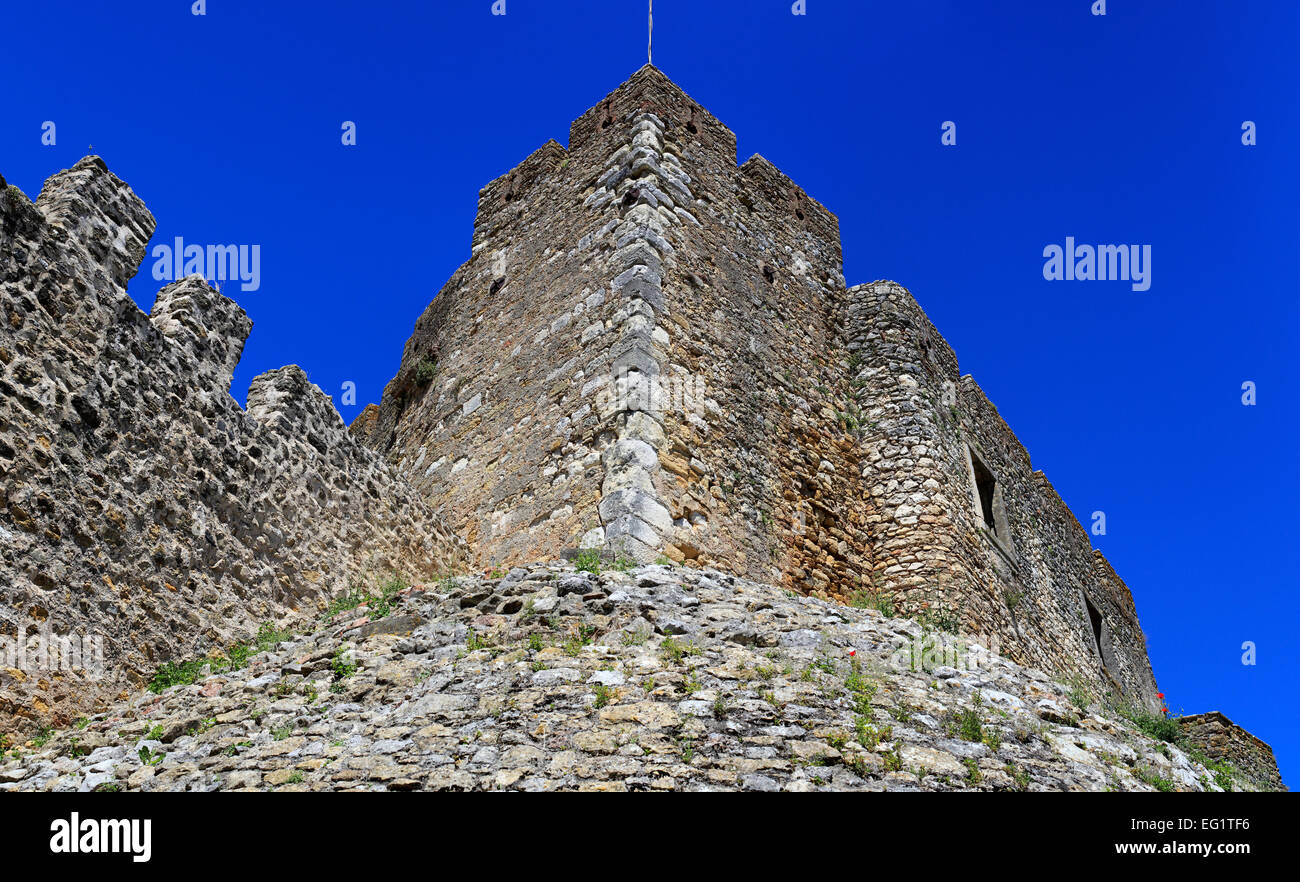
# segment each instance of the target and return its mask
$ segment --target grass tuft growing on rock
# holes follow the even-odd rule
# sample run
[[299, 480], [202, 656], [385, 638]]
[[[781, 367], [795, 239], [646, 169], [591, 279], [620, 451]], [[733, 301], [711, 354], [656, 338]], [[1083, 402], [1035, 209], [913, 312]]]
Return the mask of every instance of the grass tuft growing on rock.
[[173, 686], [193, 684], [207, 675], [205, 671], [211, 674], [240, 670], [246, 667], [251, 657], [274, 648], [279, 643], [291, 638], [294, 633], [290, 630], [277, 628], [273, 623], [266, 622], [260, 628], [254, 640], [231, 645], [224, 655], [205, 656], [181, 662], [166, 662], [157, 669], [148, 687], [153, 693], [160, 693]]

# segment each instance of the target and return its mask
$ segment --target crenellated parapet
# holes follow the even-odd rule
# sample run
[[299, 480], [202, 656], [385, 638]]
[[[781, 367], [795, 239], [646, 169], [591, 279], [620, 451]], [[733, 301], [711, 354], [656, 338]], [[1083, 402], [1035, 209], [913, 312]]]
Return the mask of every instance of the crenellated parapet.
[[139, 266], [156, 225], [144, 204], [124, 183], [110, 172], [101, 158], [89, 155], [71, 168], [47, 180], [35, 204], [51, 229], [51, 235], [65, 234], [70, 242], [85, 250], [114, 286], [124, 288]]
[[[763, 156], [755, 154], [740, 167], [742, 186], [741, 198], [752, 210], [755, 203], [761, 201], [767, 206], [765, 217], [769, 223], [782, 229], [786, 240], [807, 243], [816, 256], [836, 265], [842, 264], [841, 242], [838, 218], [820, 203], [814, 199]], [[825, 255], [818, 253], [825, 248]]]
[[200, 276], [192, 276], [167, 285], [157, 295], [149, 317], [155, 328], [175, 346], [193, 356], [196, 372], [211, 381], [213, 389], [228, 390], [253, 323], [242, 308], [213, 288]]
[[544, 182], [549, 174], [564, 164], [566, 157], [566, 150], [553, 140], [546, 143], [511, 171], [490, 183], [480, 191], [473, 240], [474, 250], [479, 250], [492, 240], [494, 233], [503, 226], [518, 222], [527, 203], [530, 191], [538, 184]]
[[730, 129], [697, 103], [659, 69], [647, 64], [571, 124], [569, 138], [569, 150], [611, 156], [622, 144], [620, 139], [631, 123], [645, 113], [653, 113], [677, 142], [697, 145], [700, 165], [712, 173], [735, 168], [737, 163], [736, 137]]
[[[161, 661], [217, 651], [267, 621], [314, 609], [330, 594], [395, 574], [425, 580], [461, 568], [503, 568], [594, 551], [630, 562], [718, 568], [791, 591], [918, 619], [922, 639], [957, 630], [1014, 661], [1068, 676], [1079, 690], [1156, 710], [1160, 707], [1133, 596], [950, 346], [908, 290], [889, 281], [846, 287], [838, 218], [760, 155], [737, 166], [736, 135], [657, 69], [647, 65], [571, 124], [567, 148], [552, 140], [480, 191], [470, 254], [421, 314], [383, 397], [346, 428], [328, 396], [296, 365], [258, 375], [242, 410], [228, 390], [253, 322], [240, 306], [195, 276], [165, 286], [146, 316], [126, 294], [155, 226], [144, 204], [94, 156], [51, 178], [35, 202], [0, 181], [0, 638], [37, 626], [105, 639], [107, 671], [0, 673], [0, 730], [72, 719], [124, 686], [140, 686]], [[1197, 729], [1266, 773], [1263, 751], [1224, 721], [1204, 719]], [[724, 626], [738, 643], [753, 635], [740, 618]]]
[[0, 674], [0, 732], [46, 724], [65, 725], [120, 692], [147, 681], [162, 661], [197, 658], [248, 637], [263, 623], [310, 610], [335, 593], [396, 574], [427, 580], [465, 565], [465, 544], [440, 522], [431, 506], [349, 433], [330, 400], [295, 366], [255, 378], [246, 413], [230, 395], [230, 382], [252, 324], [244, 310], [197, 277], [182, 279], [159, 291], [150, 315], [141, 312], [124, 290], [144, 256], [154, 221], [137, 196], [94, 156], [51, 178], [34, 204], [14, 188], [0, 188], [0, 414], [0, 637], [7, 647], [48, 638], [99, 646], [99, 657], [32, 657]]

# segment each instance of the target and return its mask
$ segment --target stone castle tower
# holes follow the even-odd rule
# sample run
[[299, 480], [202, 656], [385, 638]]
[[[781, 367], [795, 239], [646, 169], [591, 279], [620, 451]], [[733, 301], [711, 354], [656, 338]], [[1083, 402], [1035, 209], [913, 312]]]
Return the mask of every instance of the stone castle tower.
[[646, 66], [571, 125], [568, 150], [552, 140], [480, 193], [471, 254], [420, 317], [379, 407], [368, 407], [351, 431], [388, 458], [475, 550], [478, 566], [513, 564], [598, 546], [644, 561], [666, 557], [689, 566], [713, 565], [805, 593], [846, 600], [867, 595], [985, 636], [1015, 661], [1073, 674], [1089, 684], [1157, 708], [1156, 688], [1131, 594], [972, 378], [959, 374], [957, 357], [906, 289], [888, 281], [845, 287], [837, 218], [759, 155], [738, 166], [735, 135], [654, 67]]

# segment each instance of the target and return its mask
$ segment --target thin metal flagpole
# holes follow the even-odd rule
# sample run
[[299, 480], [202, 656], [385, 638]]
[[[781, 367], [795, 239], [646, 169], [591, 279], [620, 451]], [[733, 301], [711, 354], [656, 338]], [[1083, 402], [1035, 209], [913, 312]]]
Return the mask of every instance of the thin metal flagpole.
[[648, 61], [651, 66], [653, 65], [653, 0], [649, 0], [649, 32], [648, 55]]

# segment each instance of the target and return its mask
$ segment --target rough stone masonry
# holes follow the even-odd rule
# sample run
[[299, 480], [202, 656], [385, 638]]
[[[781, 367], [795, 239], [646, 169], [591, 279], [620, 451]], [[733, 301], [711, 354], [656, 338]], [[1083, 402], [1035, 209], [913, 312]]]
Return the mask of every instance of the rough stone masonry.
[[956, 356], [906, 289], [888, 281], [845, 287], [837, 219], [759, 155], [737, 167], [735, 135], [656, 69], [648, 65], [572, 124], [567, 150], [553, 141], [481, 191], [470, 260], [457, 270], [421, 316], [381, 404], [364, 412], [351, 430], [389, 458], [471, 544], [479, 565], [511, 566], [583, 547], [607, 548], [643, 563], [659, 559], [718, 568], [827, 599], [875, 598], [911, 614], [957, 621], [1011, 658], [1070, 675], [1156, 710], [1160, 703], [1131, 594], [972, 378], [959, 373]]
[[[1153, 740], [1115, 716], [1158, 705], [1132, 597], [906, 290], [887, 282], [845, 287], [836, 218], [759, 156], [737, 167], [733, 134], [650, 66], [574, 123], [568, 150], [552, 142], [481, 193], [472, 254], [417, 323], [396, 379], [347, 431], [329, 399], [295, 366], [257, 376], [243, 410], [228, 392], [251, 322], [237, 305], [195, 277], [166, 286], [146, 316], [125, 293], [155, 226], [143, 203], [94, 156], [49, 179], [35, 203], [0, 179], [0, 646], [77, 636], [103, 639], [103, 656], [0, 665], [0, 789], [1209, 789], [1281, 787], [1269, 748], [1217, 714], [1187, 720], [1178, 747]], [[417, 582], [400, 596], [357, 606], [356, 588], [394, 574]], [[140, 688], [164, 662], [186, 662], [187, 679], [160, 694]], [[231, 649], [267, 620], [285, 624], [239, 655]], [[983, 666], [959, 664], [961, 653], [982, 645]], [[6, 736], [55, 726], [17, 747]], [[579, 548], [603, 552], [566, 565]]]
[[[155, 225], [143, 202], [95, 156], [49, 179], [35, 203], [0, 179], [0, 596], [0, 633], [10, 656], [21, 651], [30, 663], [0, 665], [0, 732], [67, 723], [148, 680], [160, 663], [228, 645], [305, 604], [385, 575], [431, 576], [464, 563], [465, 547], [379, 457], [353, 440], [328, 397], [295, 366], [266, 373], [254, 379], [243, 411], [229, 393], [231, 378], [252, 325], [242, 309], [196, 276], [164, 287], [148, 316], [138, 309], [124, 288], [138, 268]], [[85, 646], [84, 637], [96, 639], [103, 658], [41, 653], [41, 642]]]
[[313, 619], [238, 670], [205, 670], [199, 682], [139, 694], [0, 763], [0, 791], [557, 791], [1115, 791], [1261, 789], [1251, 778], [1226, 773], [1192, 750], [1147, 737], [1088, 693], [996, 656], [954, 667], [966, 641], [927, 630], [916, 622], [804, 596], [714, 570], [653, 565], [595, 574], [550, 561], [514, 569], [500, 577], [462, 576], [410, 588], [386, 618], [373, 621], [362, 606]]

